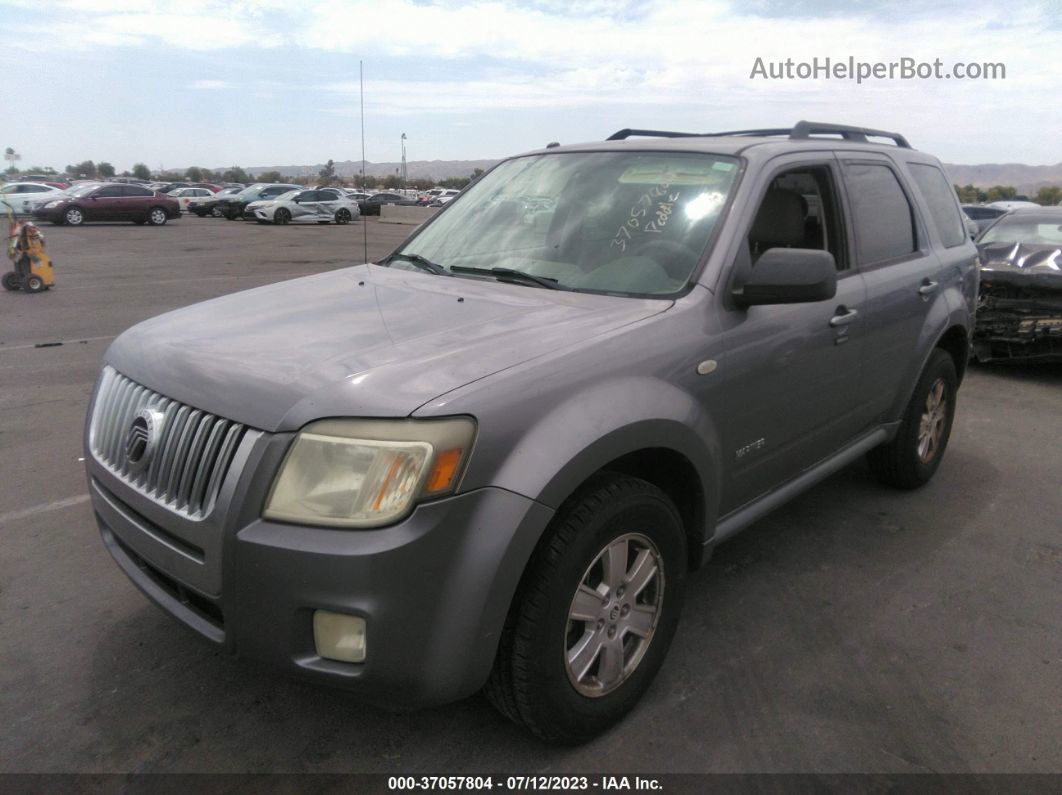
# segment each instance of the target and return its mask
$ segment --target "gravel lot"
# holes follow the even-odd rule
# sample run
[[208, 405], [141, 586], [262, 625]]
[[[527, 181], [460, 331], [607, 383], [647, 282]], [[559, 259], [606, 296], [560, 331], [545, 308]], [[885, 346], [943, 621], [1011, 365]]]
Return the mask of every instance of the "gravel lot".
[[[218, 653], [147, 602], [111, 561], [91, 520], [80, 457], [84, 408], [102, 356], [113, 335], [144, 318], [206, 298], [362, 261], [362, 225], [268, 227], [188, 216], [159, 228], [114, 224], [44, 228], [57, 269], [58, 288], [42, 295], [0, 294], [0, 727], [0, 772], [400, 772], [404, 773], [721, 772], [1061, 772], [1062, 753], [1062, 367], [973, 367], [962, 390], [951, 446], [935, 481], [919, 493], [900, 493], [877, 487], [857, 463], [722, 546], [708, 566], [691, 579], [684, 619], [669, 659], [649, 695], [623, 725], [580, 749], [547, 748], [499, 718], [481, 697], [432, 711], [398, 715], [360, 705], [343, 694], [283, 678]], [[368, 221], [370, 258], [383, 255], [411, 229]]]

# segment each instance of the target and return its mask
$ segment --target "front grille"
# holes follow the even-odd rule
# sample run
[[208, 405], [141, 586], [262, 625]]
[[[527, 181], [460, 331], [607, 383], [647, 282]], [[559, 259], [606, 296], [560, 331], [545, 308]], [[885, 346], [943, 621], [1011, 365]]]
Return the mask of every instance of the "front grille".
[[[222, 483], [245, 431], [245, 426], [175, 401], [134, 382], [108, 366], [104, 368], [98, 392], [90, 430], [90, 443], [94, 457], [114, 475], [140, 493], [174, 511], [193, 519], [199, 519], [209, 514], [213, 507]], [[150, 409], [162, 415], [149, 462], [141, 468], [130, 462], [127, 453], [130, 432], [137, 433], [132, 423], [142, 409]]]

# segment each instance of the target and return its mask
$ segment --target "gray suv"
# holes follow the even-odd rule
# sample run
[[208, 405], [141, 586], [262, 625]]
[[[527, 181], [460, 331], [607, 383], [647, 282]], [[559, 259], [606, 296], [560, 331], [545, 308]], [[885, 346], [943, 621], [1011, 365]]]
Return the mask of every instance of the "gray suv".
[[685, 580], [723, 540], [863, 455], [878, 478], [897, 488], [918, 488], [932, 477], [944, 454], [968, 353], [978, 279], [976, 256], [942, 165], [895, 133], [803, 121], [791, 129], [705, 134], [623, 130], [604, 142], [542, 149], [498, 163], [384, 260], [234, 294], [157, 317], [126, 331], [111, 346], [89, 410], [85, 442], [90, 491], [104, 542], [118, 564], [150, 599], [215, 645], [387, 706], [424, 706], [457, 700], [483, 689], [502, 713], [549, 741], [576, 742], [598, 733], [632, 708], [664, 662], [681, 610]]

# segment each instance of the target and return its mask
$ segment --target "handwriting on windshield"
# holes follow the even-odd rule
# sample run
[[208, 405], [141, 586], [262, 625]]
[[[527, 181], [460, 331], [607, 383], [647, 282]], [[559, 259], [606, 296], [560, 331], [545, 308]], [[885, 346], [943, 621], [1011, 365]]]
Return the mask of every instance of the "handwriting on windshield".
[[627, 220], [621, 224], [611, 242], [610, 247], [617, 248], [622, 252], [626, 252], [628, 244], [634, 240], [635, 235], [661, 233], [670, 220], [675, 204], [680, 197], [680, 192], [670, 192], [670, 185], [665, 183], [655, 186], [640, 197], [631, 208]]

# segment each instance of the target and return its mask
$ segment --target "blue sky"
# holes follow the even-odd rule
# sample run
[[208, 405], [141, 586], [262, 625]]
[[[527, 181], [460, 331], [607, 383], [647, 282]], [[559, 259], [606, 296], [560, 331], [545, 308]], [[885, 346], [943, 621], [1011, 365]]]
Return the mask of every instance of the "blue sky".
[[[141, 160], [152, 167], [285, 165], [360, 158], [357, 61], [364, 60], [366, 72], [366, 158], [376, 162], [399, 159], [401, 133], [407, 133], [409, 159], [495, 158], [547, 143], [600, 139], [616, 129], [631, 126], [702, 130], [788, 125], [802, 117], [900, 130], [918, 147], [955, 163], [1005, 162], [1056, 163], [1062, 160], [1058, 54], [1062, 49], [1062, 2], [939, 0], [889, 4], [835, 0], [647, 0], [438, 3], [421, 0], [190, 0], [134, 3], [127, 0], [0, 0], [3, 41], [0, 56], [7, 96], [0, 146], [12, 146], [23, 156], [22, 165], [62, 166], [88, 158], [111, 161], [120, 171]], [[763, 81], [748, 78], [757, 56], [769, 61], [849, 58], [888, 61], [1001, 62], [1007, 66], [1005, 80]]]

